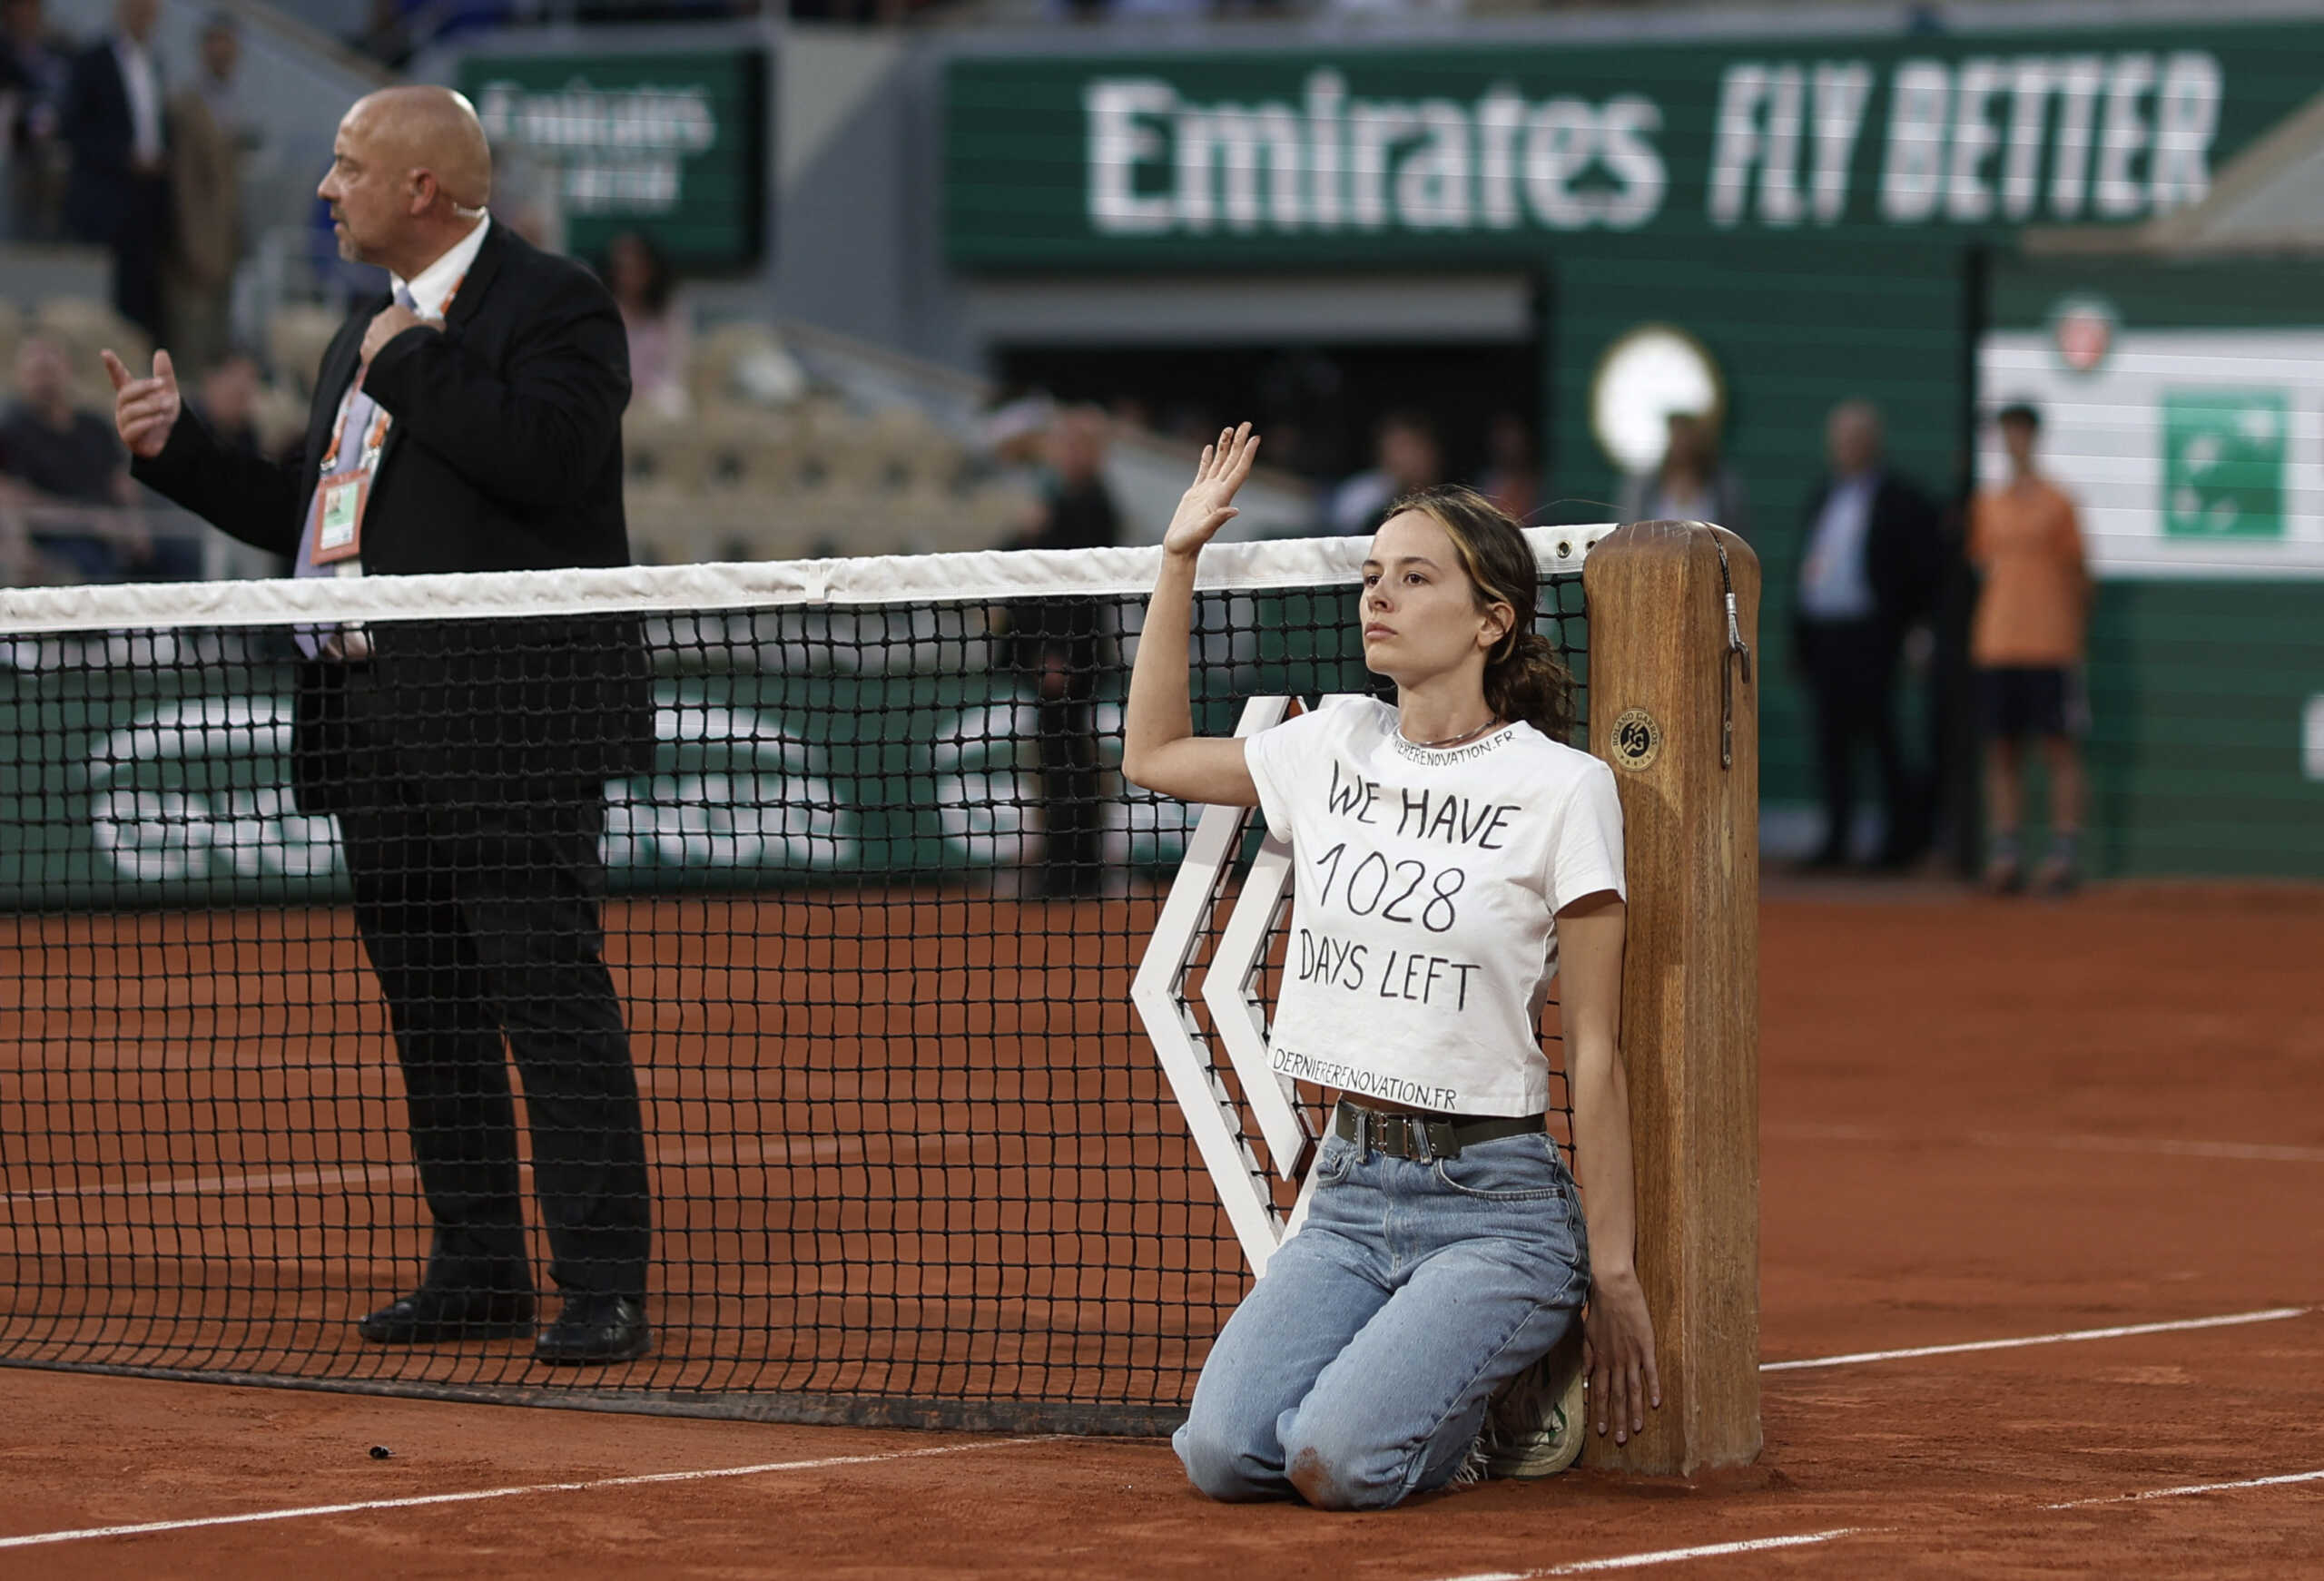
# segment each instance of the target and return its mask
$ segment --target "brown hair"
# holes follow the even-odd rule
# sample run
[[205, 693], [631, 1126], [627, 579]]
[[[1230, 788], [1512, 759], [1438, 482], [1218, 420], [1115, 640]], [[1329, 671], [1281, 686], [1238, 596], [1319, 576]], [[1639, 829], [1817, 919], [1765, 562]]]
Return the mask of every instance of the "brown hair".
[[1484, 697], [1491, 710], [1502, 719], [1524, 721], [1554, 741], [1567, 744], [1575, 723], [1573, 681], [1555, 645], [1533, 628], [1539, 596], [1539, 572], [1534, 554], [1516, 522], [1491, 500], [1470, 487], [1447, 485], [1420, 490], [1394, 501], [1383, 521], [1409, 510], [1424, 514], [1445, 529], [1471, 584], [1480, 614], [1497, 603], [1510, 606], [1513, 624], [1488, 653], [1483, 677]]

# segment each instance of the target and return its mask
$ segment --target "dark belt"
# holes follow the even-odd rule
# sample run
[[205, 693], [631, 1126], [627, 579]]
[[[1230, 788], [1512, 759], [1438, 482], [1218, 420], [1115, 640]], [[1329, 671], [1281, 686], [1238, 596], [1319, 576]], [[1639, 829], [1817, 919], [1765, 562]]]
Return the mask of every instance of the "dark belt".
[[1464, 1147], [1545, 1130], [1544, 1116], [1494, 1116], [1429, 1115], [1377, 1110], [1344, 1098], [1334, 1108], [1334, 1134], [1364, 1152], [1374, 1149], [1390, 1155], [1426, 1162], [1460, 1156]]

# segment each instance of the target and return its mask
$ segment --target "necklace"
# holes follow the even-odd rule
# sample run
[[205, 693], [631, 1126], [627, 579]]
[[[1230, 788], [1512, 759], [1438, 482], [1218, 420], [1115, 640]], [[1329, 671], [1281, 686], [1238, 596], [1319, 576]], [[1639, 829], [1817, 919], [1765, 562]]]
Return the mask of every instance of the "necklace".
[[1409, 745], [1430, 750], [1441, 750], [1463, 744], [1493, 730], [1503, 722], [1496, 716], [1488, 719], [1483, 724], [1469, 732], [1436, 741], [1413, 741], [1409, 738], [1404, 738]]

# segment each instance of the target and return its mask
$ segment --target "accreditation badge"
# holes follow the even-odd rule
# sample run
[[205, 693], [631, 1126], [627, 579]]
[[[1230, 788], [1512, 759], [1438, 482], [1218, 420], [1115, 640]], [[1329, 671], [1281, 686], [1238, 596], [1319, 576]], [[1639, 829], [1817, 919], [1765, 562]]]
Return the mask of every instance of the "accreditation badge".
[[311, 558], [315, 565], [330, 564], [359, 555], [362, 516], [368, 498], [369, 476], [360, 470], [327, 476], [318, 483], [319, 516]]

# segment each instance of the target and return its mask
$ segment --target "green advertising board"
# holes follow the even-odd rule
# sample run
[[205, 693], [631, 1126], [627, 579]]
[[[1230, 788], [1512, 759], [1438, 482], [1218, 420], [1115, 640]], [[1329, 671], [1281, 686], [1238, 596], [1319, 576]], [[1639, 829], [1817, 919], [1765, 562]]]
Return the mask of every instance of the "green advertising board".
[[1678, 46], [1522, 44], [1100, 56], [1075, 54], [955, 60], [948, 82], [946, 218], [950, 257], [975, 267], [1363, 261], [1522, 255], [1594, 237], [1787, 234], [1827, 242], [1853, 231], [1931, 232], [2144, 220], [2201, 201], [2217, 165], [2312, 95], [2324, 25], [2221, 25], [1825, 39], [1785, 37]]
[[2221, 388], [2166, 389], [2162, 400], [2164, 467], [2162, 516], [2164, 534], [2176, 537], [2232, 537], [2279, 540], [2284, 538], [2290, 391], [2285, 388]]
[[630, 229], [647, 232], [676, 263], [700, 270], [737, 270], [752, 265], [763, 252], [766, 190], [765, 58], [762, 51], [745, 50], [714, 54], [611, 53], [473, 55], [462, 59], [458, 78], [496, 144], [517, 143], [554, 171], [571, 252], [598, 257], [612, 236]]
[[[721, 890], [963, 875], [1037, 859], [1042, 800], [1036, 702], [1005, 673], [970, 676], [671, 678], [659, 687], [655, 771], [610, 784], [603, 853], [616, 892]], [[19, 748], [0, 771], [0, 909], [246, 903], [340, 898], [345, 880], [335, 820], [300, 813], [290, 793], [290, 673], [218, 670], [15, 678], [0, 696], [0, 734]], [[1131, 864], [1176, 859], [1188, 820], [1181, 806], [1132, 794], [1106, 806], [1110, 858]], [[1118, 761], [1119, 702], [1101, 701], [1094, 722], [1111, 758]]]
[[[2048, 469], [2081, 503], [2083, 534], [2099, 575], [2112, 578], [2324, 580], [2324, 305], [2314, 293], [2313, 270], [2304, 265], [2091, 262], [2007, 263], [1994, 272], [1992, 320], [1979, 340], [1980, 382], [1988, 403], [2024, 399], [2043, 409]], [[1990, 435], [1982, 447], [1981, 476], [1996, 478], [2003, 462]]]
[[[611, 889], [629, 894], [980, 880], [1040, 861], [1046, 800], [1039, 688], [977, 605], [909, 614], [764, 613], [734, 663], [707, 655], [691, 616], [659, 636], [653, 771], [611, 782], [602, 849]], [[294, 665], [265, 634], [209, 632], [163, 636], [132, 657], [105, 634], [25, 637], [0, 648], [0, 911], [320, 902], [345, 896], [337, 820], [300, 812], [290, 795]], [[1196, 696], [1203, 729], [1229, 735], [1246, 695], [1353, 690], [1364, 684], [1352, 591], [1205, 596], [1206, 661]], [[1100, 853], [1110, 866], [1174, 865], [1200, 808], [1143, 792], [1118, 779], [1127, 672], [1116, 663], [1102, 670], [1086, 716], [1101, 767]], [[832, 638], [824, 619], [877, 624], [876, 644]]]

